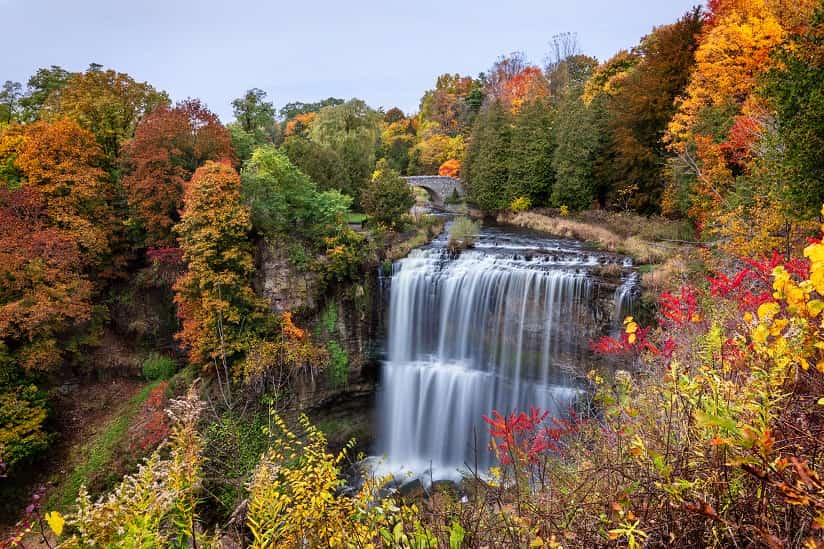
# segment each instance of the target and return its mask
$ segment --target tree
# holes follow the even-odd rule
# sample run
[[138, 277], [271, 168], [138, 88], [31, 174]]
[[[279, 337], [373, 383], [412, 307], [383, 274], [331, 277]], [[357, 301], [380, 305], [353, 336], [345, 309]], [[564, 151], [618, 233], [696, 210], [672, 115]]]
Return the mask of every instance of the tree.
[[361, 100], [353, 99], [343, 104], [325, 107], [320, 110], [311, 126], [311, 138], [316, 142], [332, 149], [337, 153], [344, 167], [344, 176], [340, 181], [339, 190], [357, 201], [373, 170], [377, 149], [380, 143], [379, 127], [380, 115]]
[[777, 67], [765, 76], [765, 94], [775, 108], [778, 122], [778, 133], [785, 148], [782, 164], [786, 167], [787, 187], [784, 197], [788, 204], [788, 210], [800, 219], [814, 219], [818, 213], [818, 205], [824, 202], [824, 158], [821, 153], [824, 148], [824, 39], [820, 30], [824, 24], [824, 7], [819, 7], [813, 17], [810, 25], [799, 27], [792, 31], [785, 45], [776, 53]]
[[461, 166], [460, 160], [453, 160], [455, 159], [444, 162], [439, 168], [438, 171], [438, 176], [445, 176], [449, 177], [458, 178], [460, 174]]
[[18, 82], [14, 82], [7, 80], [0, 91], [0, 121], [9, 124], [14, 120], [19, 119], [20, 101], [22, 94], [22, 85]]
[[335, 190], [318, 192], [315, 183], [296, 167], [283, 152], [269, 146], [256, 149], [243, 172], [243, 196], [250, 209], [254, 228], [266, 235], [279, 235], [306, 240], [314, 249], [322, 249], [324, 237], [334, 234], [343, 224], [345, 214], [352, 200]]
[[552, 159], [555, 149], [555, 121], [554, 110], [546, 98], [538, 98], [523, 104], [518, 114], [514, 117], [509, 159], [507, 194], [506, 198], [508, 202], [519, 197], [528, 197], [532, 205], [542, 205], [548, 202], [555, 179]]
[[409, 185], [400, 177], [399, 173], [391, 168], [386, 160], [382, 159], [376, 164], [376, 169], [368, 186], [364, 189], [361, 199], [365, 212], [377, 221], [392, 227], [400, 226], [404, 214], [408, 213], [410, 209], [415, 203], [414, 193]]
[[595, 166], [603, 150], [605, 129], [604, 124], [603, 101], [595, 101], [589, 105], [585, 104], [578, 95], [568, 93], [558, 106], [556, 122], [556, 134], [557, 144], [552, 159], [552, 164], [555, 174], [555, 179], [550, 200], [555, 207], [566, 206], [574, 211], [589, 208], [598, 197], [598, 184], [595, 179]]
[[73, 337], [82, 333], [81, 327], [92, 318], [92, 285], [84, 273], [88, 263], [75, 235], [70, 231], [55, 225], [54, 221], [48, 214], [48, 200], [40, 188], [26, 186], [15, 190], [0, 191], [0, 277], [3, 281], [0, 291], [0, 339], [5, 350], [18, 368], [27, 373], [57, 370], [62, 364]]
[[434, 125], [440, 133], [450, 137], [461, 135], [467, 136], [471, 130], [473, 120], [481, 104], [472, 101], [477, 93], [481, 91], [482, 83], [468, 76], [462, 76], [458, 74], [442, 74], [437, 78], [435, 88], [425, 92], [421, 100], [418, 121], [422, 127]]
[[135, 81], [130, 75], [112, 70], [102, 70], [99, 65], [92, 65], [85, 73], [73, 75], [59, 93], [49, 95], [43, 108], [49, 121], [65, 117], [69, 117], [94, 134], [113, 168], [120, 152], [121, 145], [132, 136], [140, 119], [159, 106], [168, 104], [169, 100], [165, 93], [159, 92], [147, 83]]
[[295, 102], [288, 103], [281, 108], [279, 112], [280, 116], [284, 121], [288, 121], [300, 114], [306, 114], [320, 111], [323, 107], [342, 105], [346, 101], [338, 98], [330, 97], [320, 101], [311, 103]]
[[[608, 161], [603, 163], [599, 178], [613, 189], [626, 189], [635, 187], [630, 204], [632, 208], [645, 213], [659, 212], [665, 178], [664, 169], [666, 159], [669, 155], [661, 139], [667, 124], [675, 112], [674, 102], [684, 91], [694, 64], [694, 56], [702, 26], [702, 14], [699, 7], [684, 15], [678, 22], [657, 28], [643, 39], [631, 54], [616, 57], [605, 65], [619, 68], [600, 87], [606, 98], [609, 142]], [[589, 91], [596, 76], [586, 85]]]
[[235, 118], [246, 132], [261, 136], [261, 139], [268, 139], [271, 144], [277, 136], [277, 129], [275, 123], [275, 111], [273, 103], [265, 100], [267, 96], [266, 92], [257, 88], [251, 88], [243, 97], [232, 100], [233, 111]]
[[4, 181], [0, 180], [0, 278], [3, 282], [0, 286], [0, 460], [11, 474], [17, 465], [36, 456], [46, 448], [50, 439], [46, 427], [47, 412], [45, 392], [38, 389], [36, 382], [45, 374], [59, 374], [64, 363], [80, 354], [92, 315], [93, 286], [84, 273], [87, 263], [73, 235], [65, 230], [51, 225], [51, 221], [45, 214], [45, 200], [37, 188], [25, 187], [11, 190], [3, 188]]
[[278, 143], [281, 136], [280, 128], [276, 120], [276, 112], [272, 102], [266, 101], [266, 92], [257, 88], [252, 88], [246, 92], [244, 96], [232, 101], [233, 111], [235, 118], [235, 125], [231, 130], [233, 142], [240, 145], [238, 155], [242, 160], [246, 160], [254, 148], [261, 145]]
[[475, 203], [485, 211], [493, 211], [505, 208], [509, 205], [510, 199], [504, 191], [509, 181], [509, 157], [512, 142], [511, 115], [499, 102], [493, 101], [484, 108], [477, 117], [468, 148], [463, 163], [464, 180], [469, 200]]
[[105, 158], [93, 135], [72, 120], [61, 119], [52, 123], [38, 122], [24, 126], [13, 126], [0, 136], [0, 164], [10, 167], [5, 176], [7, 185], [29, 187], [37, 191], [43, 202], [43, 217], [48, 225], [64, 230], [75, 240], [90, 265], [97, 265], [109, 273], [120, 268], [111, 256], [115, 227], [115, 222], [111, 204], [116, 191], [105, 171], [100, 166], [104, 164]]
[[67, 71], [59, 66], [53, 65], [48, 68], [40, 68], [28, 79], [26, 94], [20, 99], [20, 105], [22, 109], [21, 118], [23, 122], [32, 122], [40, 118], [41, 111], [50, 96], [58, 94], [74, 74]]
[[445, 162], [462, 158], [465, 150], [465, 144], [463, 136], [459, 134], [452, 138], [434, 129], [426, 128], [424, 136], [419, 141], [409, 152], [410, 157], [408, 170], [411, 175], [429, 175], [437, 173], [440, 166]]
[[335, 151], [308, 138], [299, 136], [288, 136], [280, 147], [292, 163], [315, 182], [320, 190], [329, 190], [342, 188], [340, 182], [343, 177], [344, 169], [341, 159]]
[[230, 134], [215, 115], [198, 100], [190, 99], [179, 103], [174, 107], [161, 106], [141, 121], [136, 130], [134, 138], [124, 145], [123, 164], [125, 174], [123, 184], [129, 204], [146, 233], [145, 244], [150, 247], [165, 247], [174, 245], [175, 239], [171, 229], [179, 218], [178, 212], [181, 208], [184, 185], [198, 168], [210, 160], [234, 160]]
[[191, 362], [202, 366], [224, 364], [230, 364], [245, 351], [244, 333], [252, 333], [261, 320], [259, 303], [251, 288], [251, 278], [254, 266], [248, 234], [251, 229], [250, 211], [242, 201], [240, 177], [229, 164], [209, 161], [199, 168], [185, 187], [183, 213], [176, 229], [188, 271], [175, 283], [175, 298], [182, 327], [177, 337], [189, 351]]
[[386, 158], [392, 168], [401, 173], [407, 173], [410, 160], [410, 151], [415, 144], [416, 134], [416, 124], [414, 119], [406, 117], [400, 109], [394, 108], [385, 113], [381, 126], [381, 147], [380, 158]]

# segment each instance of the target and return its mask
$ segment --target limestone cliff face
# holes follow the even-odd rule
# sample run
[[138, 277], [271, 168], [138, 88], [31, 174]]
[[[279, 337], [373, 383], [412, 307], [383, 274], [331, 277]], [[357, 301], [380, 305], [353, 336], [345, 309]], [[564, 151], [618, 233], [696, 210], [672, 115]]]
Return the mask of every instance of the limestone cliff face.
[[297, 314], [302, 326], [308, 326], [315, 343], [325, 346], [338, 359], [326, 371], [304, 379], [295, 387], [297, 408], [305, 410], [322, 408], [334, 404], [336, 408], [344, 402], [350, 403], [366, 400], [368, 405], [374, 391], [379, 351], [382, 335], [383, 302], [377, 278], [377, 267], [370, 264], [362, 266], [363, 274], [360, 280], [325, 288], [315, 272], [299, 270], [290, 260], [286, 243], [260, 242], [257, 247], [256, 261], [257, 267], [253, 285], [257, 294], [266, 300], [272, 313], [277, 314], [287, 310]]
[[260, 239], [256, 251], [256, 273], [253, 284], [256, 293], [267, 300], [271, 311], [276, 314], [287, 310], [292, 311], [312, 310], [316, 307], [321, 287], [318, 275], [310, 271], [301, 272], [291, 262], [287, 242], [268, 242]]

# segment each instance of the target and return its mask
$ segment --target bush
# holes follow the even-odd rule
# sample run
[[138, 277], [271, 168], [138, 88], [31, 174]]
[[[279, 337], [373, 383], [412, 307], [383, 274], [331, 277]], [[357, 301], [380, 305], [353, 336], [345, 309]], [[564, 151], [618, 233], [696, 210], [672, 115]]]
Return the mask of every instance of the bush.
[[163, 380], [168, 379], [174, 375], [177, 366], [174, 360], [169, 357], [153, 353], [144, 362], [142, 368], [142, 375], [149, 381]]
[[448, 246], [451, 250], [456, 251], [465, 248], [473, 247], [481, 228], [481, 222], [473, 221], [467, 217], [459, 217], [449, 226], [449, 237]]
[[510, 210], [514, 213], [519, 213], [530, 209], [531, 205], [531, 201], [528, 197], [520, 196], [512, 201], [510, 205]]

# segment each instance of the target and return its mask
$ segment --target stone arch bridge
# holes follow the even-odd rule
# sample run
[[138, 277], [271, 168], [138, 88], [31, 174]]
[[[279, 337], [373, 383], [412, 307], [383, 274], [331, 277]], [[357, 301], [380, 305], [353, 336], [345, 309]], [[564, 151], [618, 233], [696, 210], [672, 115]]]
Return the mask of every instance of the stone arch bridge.
[[445, 176], [408, 176], [404, 178], [410, 186], [421, 187], [429, 192], [433, 204], [440, 206], [444, 205], [446, 199], [452, 196], [455, 191], [459, 197], [465, 197], [465, 192], [461, 180], [456, 178]]

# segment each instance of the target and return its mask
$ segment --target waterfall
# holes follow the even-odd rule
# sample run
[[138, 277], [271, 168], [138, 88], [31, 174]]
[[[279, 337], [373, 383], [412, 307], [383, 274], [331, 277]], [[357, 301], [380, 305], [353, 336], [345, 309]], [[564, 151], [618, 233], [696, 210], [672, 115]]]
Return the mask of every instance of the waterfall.
[[616, 288], [614, 296], [614, 312], [612, 326], [613, 336], [619, 336], [623, 328], [623, 322], [626, 317], [634, 314], [635, 306], [638, 290], [638, 280], [639, 276], [637, 271], [632, 271], [623, 279], [621, 285]]
[[436, 476], [455, 476], [464, 464], [484, 470], [492, 463], [483, 416], [497, 410], [504, 414], [537, 406], [557, 416], [566, 414], [579, 392], [563, 365], [577, 365], [586, 357], [589, 341], [583, 328], [594, 323], [593, 291], [596, 283], [588, 270], [600, 263], [597, 254], [584, 251], [575, 243], [554, 240], [518, 238], [485, 229], [477, 246], [453, 259], [440, 241], [396, 263], [390, 285], [387, 351], [378, 403], [379, 427], [378, 450], [388, 458], [390, 467], [421, 473], [431, 468]]

